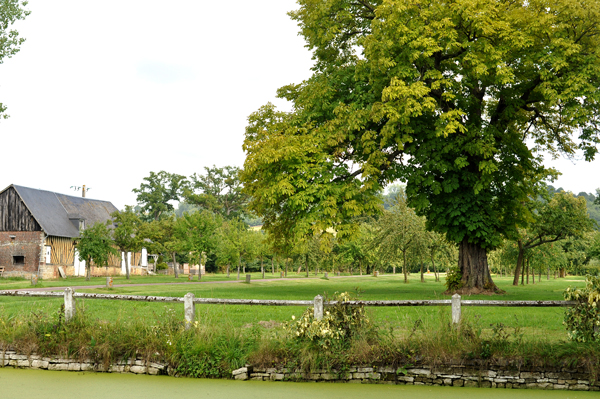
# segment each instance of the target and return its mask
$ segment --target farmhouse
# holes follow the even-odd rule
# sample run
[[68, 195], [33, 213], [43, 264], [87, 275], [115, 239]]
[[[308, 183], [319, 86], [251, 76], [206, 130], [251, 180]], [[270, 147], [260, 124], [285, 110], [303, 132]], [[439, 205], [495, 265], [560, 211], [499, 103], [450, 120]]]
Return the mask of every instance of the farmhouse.
[[[97, 222], [105, 222], [111, 219], [110, 214], [118, 210], [111, 202], [66, 195], [43, 190], [11, 185], [0, 192], [0, 268], [4, 267], [4, 275], [28, 276], [34, 274], [42, 278], [57, 278], [60, 274], [76, 276], [83, 276], [85, 272], [85, 263], [79, 261], [73, 239], [79, 237], [79, 232]], [[124, 253], [121, 257], [113, 256], [109, 261], [109, 267], [100, 269], [92, 268], [92, 274], [124, 274]], [[126, 255], [131, 258], [130, 265], [147, 266], [146, 256], [137, 253]]]

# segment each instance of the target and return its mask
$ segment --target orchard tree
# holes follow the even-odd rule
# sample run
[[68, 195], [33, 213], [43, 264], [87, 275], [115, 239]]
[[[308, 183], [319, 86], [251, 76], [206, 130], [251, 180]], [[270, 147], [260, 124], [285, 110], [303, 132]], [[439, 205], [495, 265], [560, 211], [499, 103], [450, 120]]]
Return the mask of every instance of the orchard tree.
[[280, 240], [287, 234], [304, 234], [309, 230], [333, 227], [342, 239], [357, 231], [353, 217], [380, 211], [378, 195], [385, 185], [397, 180], [405, 181], [408, 205], [427, 218], [427, 228], [440, 233], [459, 245], [459, 266], [464, 291], [498, 291], [488, 270], [487, 253], [502, 243], [503, 238], [516, 239], [519, 227], [527, 227], [529, 216], [527, 206], [540, 182], [556, 173], [542, 166], [541, 151], [572, 154], [581, 149], [587, 161], [593, 159], [597, 151], [600, 95], [600, 11], [597, 2], [574, 0], [512, 2], [485, 0], [416, 1], [402, 0], [299, 0], [300, 8], [289, 14], [298, 24], [315, 61], [312, 76], [304, 82], [279, 89], [278, 96], [293, 103], [292, 112], [279, 112], [269, 103], [250, 116], [244, 146], [247, 156], [241, 178], [247, 193], [253, 196], [249, 207], [264, 219], [264, 227]]
[[79, 238], [75, 239], [75, 245], [77, 249], [79, 261], [86, 263], [86, 280], [90, 280], [91, 274], [91, 263], [94, 262], [95, 266], [100, 267], [107, 265], [110, 255], [118, 256], [118, 252], [113, 246], [111, 230], [108, 226], [111, 222], [105, 223], [98, 222], [93, 225], [83, 230]]
[[533, 215], [534, 220], [528, 230], [522, 230], [517, 240], [518, 250], [518, 255], [513, 282], [513, 285], [518, 285], [519, 276], [522, 271], [522, 266], [524, 257], [527, 250], [537, 247], [543, 244], [559, 241], [571, 237], [579, 238], [583, 237], [584, 233], [592, 231], [594, 224], [594, 220], [590, 219], [587, 210], [586, 201], [584, 197], [576, 197], [571, 193], [562, 191], [554, 194], [550, 201], [543, 203], [539, 202], [539, 206], [535, 211]]
[[185, 177], [181, 175], [161, 171], [157, 173], [151, 171], [149, 176], [144, 178], [142, 183], [139, 188], [131, 190], [137, 194], [137, 201], [141, 206], [141, 212], [147, 221], [154, 220], [159, 220], [165, 213], [175, 210], [171, 202], [175, 201], [179, 201], [188, 183]]
[[114, 243], [124, 255], [126, 270], [126, 278], [130, 280], [130, 261], [127, 255], [128, 252], [137, 252], [141, 250], [143, 243], [143, 238], [140, 234], [140, 230], [142, 222], [138, 215], [133, 210], [132, 206], [126, 206], [125, 211], [117, 211], [111, 214], [115, 227], [113, 231], [113, 241]]

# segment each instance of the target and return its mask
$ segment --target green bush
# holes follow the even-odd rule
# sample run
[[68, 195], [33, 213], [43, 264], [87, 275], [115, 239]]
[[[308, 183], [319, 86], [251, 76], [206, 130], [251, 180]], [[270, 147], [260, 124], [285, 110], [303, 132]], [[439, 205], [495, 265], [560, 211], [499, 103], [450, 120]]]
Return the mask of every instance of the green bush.
[[462, 280], [462, 274], [459, 268], [457, 266], [450, 268], [447, 274], [446, 279], [446, 287], [449, 292], [454, 292], [461, 289], [463, 285]]
[[586, 276], [586, 286], [582, 289], [570, 287], [565, 290], [564, 295], [565, 300], [578, 302], [575, 306], [566, 309], [563, 323], [567, 329], [567, 333], [570, 339], [577, 342], [585, 342], [596, 341], [600, 342], [600, 277], [594, 276]]
[[156, 270], [164, 270], [168, 269], [168, 264], [163, 262], [158, 262], [156, 266]]
[[314, 308], [310, 306], [297, 321], [292, 315], [292, 322], [285, 323], [284, 328], [290, 332], [291, 337], [303, 341], [308, 341], [320, 347], [327, 349], [337, 344], [348, 340], [371, 324], [365, 312], [364, 306], [349, 306], [348, 301], [354, 300], [349, 292], [338, 293], [336, 292], [332, 299], [336, 304], [325, 308], [324, 314], [321, 320], [314, 319]]

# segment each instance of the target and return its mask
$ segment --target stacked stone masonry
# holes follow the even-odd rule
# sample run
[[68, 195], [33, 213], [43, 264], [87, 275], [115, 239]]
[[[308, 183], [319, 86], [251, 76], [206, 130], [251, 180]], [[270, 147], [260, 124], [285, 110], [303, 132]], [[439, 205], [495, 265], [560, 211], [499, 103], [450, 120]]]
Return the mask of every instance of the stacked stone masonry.
[[[593, 376], [581, 369], [559, 368], [551, 369], [547, 368], [517, 369], [509, 365], [493, 365], [483, 368], [472, 365], [453, 365], [437, 367], [420, 366], [413, 368], [383, 367], [350, 367], [344, 370], [314, 370], [309, 373], [296, 369], [280, 368], [256, 368], [249, 365], [232, 372], [232, 378], [239, 380], [278, 381], [302, 381], [350, 383], [364, 383], [410, 385], [432, 385], [520, 389], [539, 389], [600, 391], [600, 382]], [[80, 361], [71, 359], [20, 354], [14, 351], [1, 351], [0, 364], [4, 367], [9, 367], [54, 370], [103, 372], [160, 375], [174, 375], [174, 370], [166, 364], [150, 362], [140, 359], [122, 361], [108, 366], [88, 360]]]
[[350, 367], [346, 370], [317, 370], [307, 373], [300, 370], [246, 367], [233, 371], [232, 376], [238, 380], [303, 381], [324, 381], [346, 383], [365, 383], [411, 385], [429, 385], [477, 387], [514, 389], [544, 389], [567, 390], [600, 391], [600, 382], [594, 379], [582, 369], [551, 369], [517, 370], [502, 366], [490, 367], [484, 369], [462, 365], [452, 365], [432, 368], [425, 366], [414, 368], [372, 367]]

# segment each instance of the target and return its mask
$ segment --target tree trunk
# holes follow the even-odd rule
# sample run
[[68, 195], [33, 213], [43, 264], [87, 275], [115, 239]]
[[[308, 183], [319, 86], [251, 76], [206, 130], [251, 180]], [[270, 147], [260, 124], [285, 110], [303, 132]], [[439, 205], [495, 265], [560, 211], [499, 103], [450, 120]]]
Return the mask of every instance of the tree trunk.
[[240, 278], [241, 262], [241, 257], [238, 258], [237, 275], [237, 280], [241, 279]]
[[491, 277], [488, 266], [486, 249], [477, 244], [471, 243], [466, 238], [460, 243], [459, 250], [459, 266], [462, 276], [463, 289], [467, 291], [485, 291], [496, 292], [498, 290]]
[[230, 266], [228, 263], [227, 268], [227, 278], [231, 277], [230, 276]]
[[126, 279], [130, 279], [130, 271], [129, 258], [128, 253], [124, 251], [125, 264], [126, 268]]
[[421, 257], [420, 262], [420, 278], [422, 283], [424, 283], [425, 282], [424, 277], [424, 263]]
[[403, 251], [403, 269], [404, 279], [404, 283], [408, 283], [407, 267], [406, 264], [406, 251]]
[[435, 280], [437, 282], [439, 282], [439, 275], [437, 271], [436, 264], [435, 266], [434, 257], [432, 253], [431, 255], [431, 259], [434, 272]]
[[525, 262], [527, 266], [526, 267], [526, 272], [525, 270], [526, 278], [526, 283], [528, 286], [529, 282], [529, 277], [530, 273], [528, 272], [530, 272], [529, 267], [530, 265], [528, 260], [525, 261]]
[[306, 275], [307, 279], [309, 276], [309, 257], [307, 253], [305, 256], [305, 261]]
[[91, 265], [91, 259], [88, 259], [86, 262], [86, 281], [89, 281], [91, 277], [91, 268], [90, 263]]
[[265, 273], [264, 268], [263, 258], [261, 256], [261, 269], [262, 279], [266, 278], [265, 277]]
[[532, 280], [532, 284], [535, 285], [535, 272], [534, 267], [531, 267]]
[[550, 277], [550, 269], [548, 265], [547, 270], [547, 281], [549, 281]]
[[287, 279], [288, 269], [288, 265], [287, 260], [288, 259], [284, 260], [284, 264], [285, 270], [284, 275]]
[[394, 262], [393, 267], [393, 273], [395, 276], [396, 272], [396, 266]]
[[359, 261], [359, 275], [363, 276], [362, 275], [362, 261]]
[[176, 252], [173, 252], [171, 253], [173, 264], [175, 278], [178, 278], [179, 274], [178, 265], [177, 267], [176, 258]]
[[518, 285], [519, 276], [521, 272], [523, 260], [524, 251], [522, 241], [518, 239], [518, 245], [519, 249], [517, 263], [515, 270], [514, 278], [513, 281], [513, 285], [516, 286]]
[[271, 261], [272, 271], [272, 275], [274, 275], [274, 259], [273, 257]]

